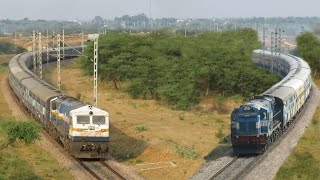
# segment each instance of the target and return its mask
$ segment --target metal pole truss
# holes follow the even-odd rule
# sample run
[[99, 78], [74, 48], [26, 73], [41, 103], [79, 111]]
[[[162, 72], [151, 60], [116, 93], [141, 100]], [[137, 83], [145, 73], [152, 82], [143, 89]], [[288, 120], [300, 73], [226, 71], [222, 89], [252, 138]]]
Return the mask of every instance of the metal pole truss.
[[33, 49], [32, 47], [33, 51], [33, 70], [35, 74], [36, 72], [36, 65], [37, 67], [36, 60], [36, 51], [35, 53], [36, 49], [36, 35], [34, 30], [33, 32], [33, 40], [32, 38], [33, 45]]
[[61, 46], [60, 48], [61, 39], [60, 34], [57, 34], [57, 85], [59, 90], [61, 90], [61, 83], [60, 68], [61, 52]]
[[98, 85], [98, 35], [97, 35], [94, 40], [94, 96], [93, 103], [94, 101], [94, 106], [97, 107], [98, 97], [98, 91], [97, 93]]
[[41, 32], [39, 32], [38, 35], [38, 62], [39, 66], [40, 78], [42, 78], [42, 49], [41, 36]]

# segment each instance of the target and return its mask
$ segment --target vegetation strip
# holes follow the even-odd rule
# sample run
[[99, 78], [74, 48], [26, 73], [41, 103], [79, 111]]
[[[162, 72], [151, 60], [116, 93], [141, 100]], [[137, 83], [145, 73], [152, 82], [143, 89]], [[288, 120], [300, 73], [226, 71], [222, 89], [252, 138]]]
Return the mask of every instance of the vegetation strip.
[[[114, 88], [118, 90], [125, 85], [127, 91], [132, 98], [154, 99], [164, 103], [174, 109], [187, 110], [199, 103], [201, 97], [206, 97], [214, 92], [226, 96], [239, 95], [247, 97], [263, 92], [265, 87], [269, 87], [279, 81], [279, 78], [273, 74], [255, 66], [252, 62], [252, 51], [260, 46], [257, 33], [249, 29], [221, 32], [209, 32], [200, 34], [196, 37], [185, 37], [179, 36], [175, 37], [166, 31], [155, 31], [148, 35], [131, 35], [123, 33], [109, 33], [102, 36], [99, 40], [99, 75], [101, 80], [112, 82]], [[87, 74], [92, 74], [92, 62], [86, 58], [82, 58], [80, 64]], [[87, 56], [91, 57], [93, 53], [93, 44], [89, 44], [85, 52]]]

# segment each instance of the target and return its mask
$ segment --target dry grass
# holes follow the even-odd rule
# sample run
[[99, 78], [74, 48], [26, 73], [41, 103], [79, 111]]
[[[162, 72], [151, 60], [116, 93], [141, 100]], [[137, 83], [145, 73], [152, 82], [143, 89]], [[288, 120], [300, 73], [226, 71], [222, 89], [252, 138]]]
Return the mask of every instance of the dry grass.
[[[186, 179], [193, 175], [200, 167], [205, 160], [205, 158], [213, 149], [218, 148], [220, 139], [215, 136], [220, 131], [225, 135], [229, 134], [229, 112], [222, 114], [209, 112], [189, 111], [176, 111], [160, 105], [156, 102], [152, 100], [133, 99], [123, 92], [114, 90], [110, 84], [105, 84], [99, 83], [98, 107], [110, 111], [111, 122], [110, 135], [112, 155], [120, 161], [133, 166], [137, 163], [149, 163], [171, 161], [178, 165], [174, 168], [167, 168], [144, 171], [140, 174], [147, 179], [180, 179]], [[61, 72], [62, 76], [62, 83], [66, 94], [76, 97], [77, 96], [85, 102], [92, 103], [93, 85], [92, 78], [84, 75], [80, 69], [76, 66], [76, 61], [63, 63]], [[48, 67], [46, 67], [45, 78], [54, 85], [56, 84], [56, 75], [55, 64], [51, 64], [49, 68], [52, 73], [48, 72]], [[194, 159], [185, 157], [179, 153], [182, 149], [199, 155]], [[138, 132], [137, 127], [143, 124], [144, 130]], [[228, 102], [229, 106], [234, 106], [235, 103]]]
[[[16, 40], [17, 45], [18, 45], [27, 49], [32, 47], [32, 34], [30, 34], [30, 37], [23, 37], [17, 38], [17, 42]], [[65, 36], [65, 42], [70, 45], [80, 45], [81, 43], [81, 36]], [[5, 42], [10, 42], [14, 43], [14, 38], [8, 37], [0, 37], [0, 41]], [[46, 40], [46, 36], [42, 36], [42, 40], [43, 46], [46, 46], [47, 41]], [[52, 42], [53, 39], [49, 37], [49, 42]], [[88, 38], [85, 35], [84, 39]], [[56, 40], [55, 41], [56, 43]]]
[[[3, 65], [6, 64], [7, 64], [13, 56], [14, 55], [0, 55], [0, 80], [5, 76], [7, 67]], [[0, 93], [0, 118], [1, 116], [4, 117], [9, 117], [11, 115], [11, 111], [10, 111], [8, 106], [4, 98], [2, 93]]]

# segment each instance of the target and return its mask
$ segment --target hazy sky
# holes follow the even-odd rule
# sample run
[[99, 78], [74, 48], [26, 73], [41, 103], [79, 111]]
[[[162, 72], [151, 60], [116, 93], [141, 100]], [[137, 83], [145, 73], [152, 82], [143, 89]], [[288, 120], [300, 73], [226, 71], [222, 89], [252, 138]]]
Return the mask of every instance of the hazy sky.
[[150, 14], [150, 1], [151, 1], [151, 18], [165, 17], [186, 18], [200, 18], [223, 17], [267, 17], [307, 16], [320, 16], [320, 2], [319, 0], [0, 0], [0, 19], [8, 18], [11, 19], [22, 19], [25, 17], [32, 19], [69, 19], [81, 19], [88, 20], [97, 15], [109, 19], [126, 14], [133, 15], [140, 13]]

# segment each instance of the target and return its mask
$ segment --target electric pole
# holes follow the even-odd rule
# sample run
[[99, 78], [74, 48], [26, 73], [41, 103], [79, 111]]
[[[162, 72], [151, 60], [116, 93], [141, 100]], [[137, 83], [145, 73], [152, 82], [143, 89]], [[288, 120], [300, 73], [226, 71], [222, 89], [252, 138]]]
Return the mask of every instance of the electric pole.
[[39, 64], [40, 78], [42, 78], [42, 49], [41, 36], [41, 32], [39, 32], [38, 35], [38, 59], [39, 63], [38, 61]]
[[94, 41], [94, 99], [93, 97], [94, 106], [97, 107], [98, 99], [98, 44], [99, 34], [95, 34]]
[[53, 47], [55, 47], [55, 33], [54, 28], [52, 34]]
[[272, 72], [273, 72], [273, 68], [274, 58], [273, 54], [274, 56], [274, 32], [271, 32], [271, 54], [272, 58], [271, 67]]
[[81, 38], [81, 43], [82, 53], [84, 53], [84, 33], [82, 29], [81, 37], [82, 39]]
[[62, 56], [62, 60], [64, 60], [65, 56], [65, 39], [64, 28], [62, 31], [62, 52], [63, 50], [62, 54], [63, 52]]
[[49, 32], [47, 28], [47, 49], [46, 47], [47, 53], [47, 65], [49, 62]]
[[35, 53], [36, 47], [36, 41], [35, 43], [36, 39], [35, 35], [36, 37], [35, 32], [35, 31], [33, 31], [33, 41], [32, 39], [33, 45], [33, 49], [32, 47], [33, 51], [33, 70], [35, 74], [36, 72], [36, 51]]
[[57, 83], [59, 91], [61, 88], [61, 83], [60, 68], [61, 52], [60, 45], [61, 41], [60, 34], [57, 34]]

